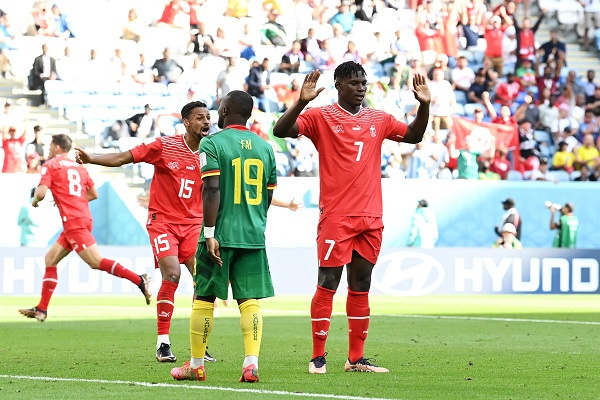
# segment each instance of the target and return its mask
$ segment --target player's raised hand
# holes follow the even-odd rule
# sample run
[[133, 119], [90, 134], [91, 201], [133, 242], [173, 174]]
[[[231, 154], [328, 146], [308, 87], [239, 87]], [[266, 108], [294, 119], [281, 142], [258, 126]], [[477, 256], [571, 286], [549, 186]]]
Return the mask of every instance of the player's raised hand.
[[221, 267], [222, 267], [222, 260], [220, 256], [220, 245], [218, 241], [214, 238], [206, 238], [206, 242], [207, 248], [209, 255], [213, 262], [217, 264]]
[[80, 148], [75, 148], [76, 152], [75, 157], [76, 161], [80, 164], [86, 164], [91, 162], [91, 157], [85, 151]]
[[318, 80], [320, 76], [320, 71], [316, 70], [311, 72], [306, 76], [302, 85], [300, 94], [299, 99], [304, 101], [309, 102], [316, 98], [324, 89], [324, 86], [316, 90], [316, 85]]
[[415, 74], [413, 78], [413, 88], [412, 92], [414, 93], [415, 99], [419, 101], [422, 104], [429, 104], [431, 101], [431, 95], [428, 87], [426, 83], [426, 78], [419, 74]]

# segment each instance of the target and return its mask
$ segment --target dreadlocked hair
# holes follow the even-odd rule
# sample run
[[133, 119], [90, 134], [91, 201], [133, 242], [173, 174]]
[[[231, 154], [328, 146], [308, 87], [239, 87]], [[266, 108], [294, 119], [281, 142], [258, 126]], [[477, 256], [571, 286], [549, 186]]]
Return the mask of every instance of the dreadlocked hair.
[[340, 79], [356, 76], [361, 72], [365, 76], [367, 75], [362, 65], [353, 61], [347, 61], [337, 66], [334, 72], [334, 81], [338, 81]]

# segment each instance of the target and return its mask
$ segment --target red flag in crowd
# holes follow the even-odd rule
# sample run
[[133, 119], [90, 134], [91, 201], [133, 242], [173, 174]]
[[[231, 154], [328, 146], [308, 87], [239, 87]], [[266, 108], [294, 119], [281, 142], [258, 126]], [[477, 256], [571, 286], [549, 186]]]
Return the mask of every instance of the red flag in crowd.
[[[480, 151], [483, 153], [491, 148], [491, 137], [495, 137], [495, 144], [496, 148], [502, 144], [510, 151], [513, 151], [514, 157], [514, 170], [521, 170], [521, 163], [520, 159], [518, 130], [516, 126], [499, 124], [484, 122], [478, 124], [474, 121], [466, 118], [453, 116], [452, 132], [456, 135], [456, 143], [457, 149], [461, 149], [465, 147], [465, 139], [470, 135], [475, 135], [478, 143], [480, 143]], [[494, 153], [489, 156], [493, 157]]]

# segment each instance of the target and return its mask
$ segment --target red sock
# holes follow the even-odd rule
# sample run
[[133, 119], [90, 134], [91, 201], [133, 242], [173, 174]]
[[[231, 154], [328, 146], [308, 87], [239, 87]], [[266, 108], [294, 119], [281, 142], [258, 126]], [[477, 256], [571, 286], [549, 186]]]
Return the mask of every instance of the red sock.
[[317, 288], [311, 303], [311, 317], [312, 329], [313, 349], [312, 358], [322, 356], [325, 352], [325, 347], [330, 325], [330, 320], [332, 312], [332, 307], [333, 297], [336, 291], [317, 286]]
[[117, 262], [109, 259], [103, 258], [100, 263], [99, 268], [101, 270], [115, 276], [126, 279], [130, 281], [138, 287], [141, 283], [141, 277], [131, 270], [127, 269]]
[[364, 356], [364, 343], [367, 337], [370, 318], [370, 313], [368, 292], [355, 292], [348, 289], [346, 308], [346, 312], [348, 317], [349, 337], [349, 361], [355, 362]]
[[172, 316], [174, 308], [174, 295], [177, 288], [178, 284], [167, 280], [163, 280], [157, 296], [156, 306], [157, 308], [157, 323], [158, 335], [169, 334]]
[[54, 290], [57, 285], [57, 266], [47, 266], [45, 272], [42, 284], [41, 298], [37, 307], [39, 310], [46, 311]]

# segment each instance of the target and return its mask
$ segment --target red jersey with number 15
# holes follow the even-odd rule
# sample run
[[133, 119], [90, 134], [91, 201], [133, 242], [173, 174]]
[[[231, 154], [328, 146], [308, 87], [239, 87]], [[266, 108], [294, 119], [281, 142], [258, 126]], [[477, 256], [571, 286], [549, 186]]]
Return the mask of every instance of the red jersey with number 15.
[[300, 115], [297, 120], [299, 133], [311, 139], [319, 153], [320, 197], [319, 204], [323, 216], [382, 216], [381, 163], [381, 146], [384, 139], [389, 139], [401, 142], [407, 130], [407, 125], [398, 121], [392, 116], [382, 111], [369, 108], [361, 108], [357, 114], [352, 114], [336, 104], [309, 109]]
[[68, 158], [66, 154], [61, 154], [47, 161], [42, 167], [40, 185], [44, 185], [48, 187], [52, 193], [55, 203], [59, 210], [63, 225], [74, 220], [83, 218], [88, 219], [92, 219], [89, 207], [89, 203], [86, 197], [86, 192], [95, 185], [86, 169], [75, 161]]
[[150, 196], [148, 222], [167, 222], [173, 224], [201, 224], [202, 216], [200, 164], [197, 149], [191, 150], [186, 143], [183, 134], [152, 139], [131, 149], [135, 163], [144, 162], [154, 165], [155, 169], [150, 188]]

